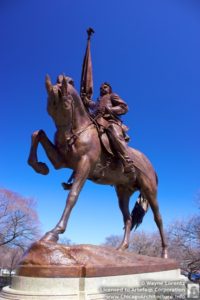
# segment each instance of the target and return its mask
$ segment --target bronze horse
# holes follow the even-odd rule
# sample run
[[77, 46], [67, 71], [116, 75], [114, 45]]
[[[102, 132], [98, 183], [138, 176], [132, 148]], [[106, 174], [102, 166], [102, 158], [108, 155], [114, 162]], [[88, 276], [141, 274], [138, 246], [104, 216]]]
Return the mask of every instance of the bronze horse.
[[72, 79], [64, 76], [61, 84], [52, 85], [49, 75], [46, 78], [46, 87], [48, 94], [48, 98], [47, 111], [54, 121], [57, 129], [55, 136], [55, 145], [50, 141], [43, 130], [35, 131], [32, 135], [32, 141], [28, 163], [32, 166], [35, 171], [44, 175], [48, 174], [49, 170], [46, 164], [38, 161], [37, 154], [37, 148], [39, 143], [42, 145], [48, 157], [55, 169], [66, 168], [71, 168], [74, 172], [74, 181], [68, 195], [65, 208], [61, 217], [57, 225], [50, 231], [45, 234], [41, 240], [57, 242], [60, 234], [65, 232], [70, 214], [78, 198], [80, 192], [86, 180], [89, 179], [96, 183], [110, 185], [114, 185], [118, 198], [119, 206], [123, 216], [125, 229], [123, 239], [118, 249], [121, 250], [128, 248], [131, 229], [138, 224], [136, 220], [138, 211], [134, 208], [131, 214], [129, 208], [129, 201], [132, 194], [136, 191], [140, 191], [140, 203], [149, 204], [153, 212], [155, 221], [160, 232], [162, 247], [162, 256], [167, 258], [167, 246], [165, 240], [162, 221], [156, 197], [157, 193], [157, 176], [150, 162], [142, 153], [135, 149], [129, 147], [129, 154], [135, 166], [135, 172], [131, 174], [125, 174], [123, 171], [123, 166], [119, 159], [113, 158], [108, 161], [108, 155], [102, 146], [96, 126], [92, 121], [78, 93], [74, 87]]

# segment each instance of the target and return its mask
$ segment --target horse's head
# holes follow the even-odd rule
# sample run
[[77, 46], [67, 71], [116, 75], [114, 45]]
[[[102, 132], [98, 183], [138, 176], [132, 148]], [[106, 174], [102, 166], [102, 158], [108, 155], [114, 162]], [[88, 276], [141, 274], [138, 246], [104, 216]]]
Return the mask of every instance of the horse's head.
[[72, 89], [73, 91], [73, 86], [74, 84], [72, 78], [64, 76], [65, 75], [59, 75], [57, 79], [57, 83], [54, 85], [52, 85], [50, 77], [47, 74], [45, 84], [46, 82], [46, 87], [48, 95], [47, 110], [49, 114], [53, 119], [57, 126], [66, 126], [71, 122], [72, 106], [73, 98], [71, 94]]

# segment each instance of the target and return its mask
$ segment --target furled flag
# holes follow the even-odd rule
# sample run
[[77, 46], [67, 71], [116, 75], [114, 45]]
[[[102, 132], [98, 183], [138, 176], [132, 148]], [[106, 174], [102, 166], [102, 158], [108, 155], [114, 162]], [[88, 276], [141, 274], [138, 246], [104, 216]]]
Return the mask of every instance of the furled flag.
[[82, 100], [85, 96], [86, 97], [89, 99], [91, 99], [93, 92], [93, 81], [92, 64], [90, 46], [90, 40], [91, 36], [94, 32], [95, 31], [91, 28], [88, 28], [87, 33], [88, 34], [87, 45], [83, 63], [82, 68], [81, 80], [80, 93]]

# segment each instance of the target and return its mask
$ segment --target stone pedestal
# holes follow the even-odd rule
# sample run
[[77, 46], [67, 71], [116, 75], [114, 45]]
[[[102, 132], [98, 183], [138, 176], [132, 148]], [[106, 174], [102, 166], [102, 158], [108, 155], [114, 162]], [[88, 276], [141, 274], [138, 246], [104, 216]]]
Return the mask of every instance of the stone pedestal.
[[184, 282], [180, 274], [179, 267], [175, 261], [138, 255], [126, 252], [119, 252], [112, 248], [92, 246], [92, 245], [67, 246], [56, 244], [38, 242], [33, 245], [23, 259], [18, 269], [18, 274], [13, 279], [11, 287], [5, 287], [0, 294], [0, 300], [10, 299], [21, 300], [38, 300], [42, 299], [55, 300], [59, 299], [78, 300], [123, 299], [145, 299], [141, 296], [150, 293], [150, 299], [157, 299], [158, 290], [153, 283], [159, 282], [159, 288], [166, 286], [171, 287], [180, 285], [184, 289]]

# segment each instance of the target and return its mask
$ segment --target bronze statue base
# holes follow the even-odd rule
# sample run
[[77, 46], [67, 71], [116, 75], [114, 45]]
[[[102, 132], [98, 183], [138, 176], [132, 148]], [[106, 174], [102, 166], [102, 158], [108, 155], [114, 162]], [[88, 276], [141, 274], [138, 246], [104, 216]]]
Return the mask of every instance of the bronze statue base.
[[[180, 270], [176, 262], [168, 259], [154, 258], [135, 254], [127, 252], [121, 252], [109, 247], [86, 245], [81, 245], [69, 246], [40, 241], [33, 244], [22, 259], [17, 271], [18, 275], [14, 276], [11, 287], [5, 287], [0, 294], [0, 300], [12, 299], [25, 300], [87, 300], [130, 299], [136, 299], [136, 290], [138, 294], [138, 299], [144, 299], [150, 292], [151, 299], [158, 299], [158, 286], [148, 286], [149, 282], [163, 281], [165, 283], [171, 282], [170, 288], [179, 281], [184, 290], [185, 283], [180, 274]], [[144, 294], [144, 286], [147, 290]], [[144, 283], [147, 282], [147, 287]]]
[[142, 273], [157, 272], [178, 269], [179, 267], [177, 263], [173, 260], [139, 255], [134, 253], [118, 251], [111, 247], [88, 245], [76, 245], [70, 246], [39, 241], [32, 245], [23, 258], [17, 270], [17, 275], [21, 276], [36, 277], [44, 277], [48, 278], [57, 277], [67, 277], [72, 278], [112, 276], [121, 275], [138, 274]]

